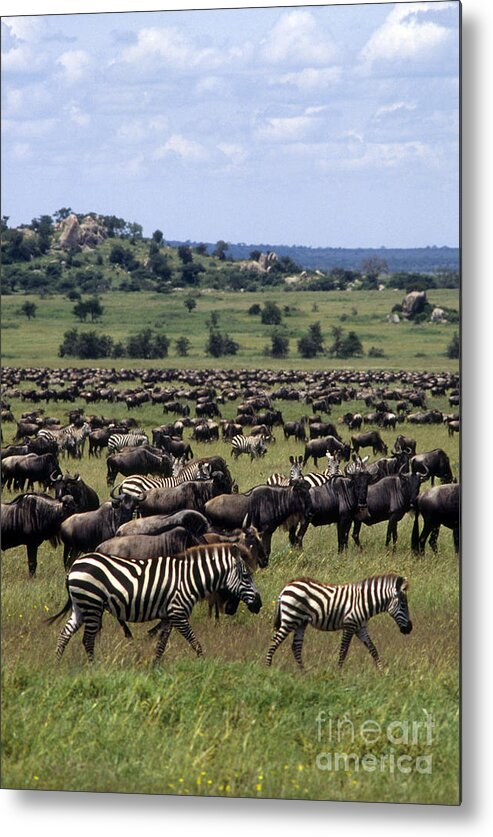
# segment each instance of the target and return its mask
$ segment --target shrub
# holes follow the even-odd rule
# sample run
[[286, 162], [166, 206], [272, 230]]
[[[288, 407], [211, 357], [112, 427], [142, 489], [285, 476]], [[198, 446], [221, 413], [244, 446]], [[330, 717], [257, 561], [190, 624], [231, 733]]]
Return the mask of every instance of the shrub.
[[150, 359], [166, 357], [168, 353], [169, 341], [165, 335], [155, 335], [151, 329], [147, 328], [136, 334], [129, 337], [127, 341], [126, 352], [129, 357]]
[[214, 357], [219, 357], [225, 355], [235, 355], [239, 348], [239, 344], [235, 341], [227, 334], [222, 334], [218, 331], [211, 329], [209, 335], [205, 348], [206, 353]]
[[175, 343], [176, 351], [179, 356], [187, 356], [189, 352], [190, 346], [191, 344], [189, 338], [182, 336], [177, 339]]
[[254, 316], [260, 315], [261, 313], [261, 306], [257, 303], [253, 303], [248, 310], [248, 314]]
[[64, 342], [60, 345], [58, 353], [60, 357], [68, 356], [72, 356], [84, 359], [92, 359], [103, 358], [111, 356], [113, 348], [113, 341], [111, 337], [107, 335], [99, 335], [94, 331], [78, 333], [77, 329], [72, 329], [64, 333]]
[[262, 324], [277, 325], [281, 324], [282, 318], [282, 313], [278, 305], [275, 302], [269, 301], [264, 304], [263, 309], [261, 313], [261, 320]]
[[447, 347], [447, 356], [451, 359], [458, 359], [460, 356], [460, 339], [457, 333], [454, 333], [454, 335]]
[[382, 358], [386, 357], [385, 353], [383, 349], [378, 347], [373, 346], [369, 349], [368, 353], [368, 357], [377, 358]]

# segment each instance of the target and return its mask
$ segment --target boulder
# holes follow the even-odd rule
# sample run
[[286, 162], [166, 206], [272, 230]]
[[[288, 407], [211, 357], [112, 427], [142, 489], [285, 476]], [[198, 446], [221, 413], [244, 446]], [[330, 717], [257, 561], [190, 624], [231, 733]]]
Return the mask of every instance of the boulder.
[[81, 249], [94, 249], [107, 238], [107, 231], [105, 226], [99, 218], [88, 215], [83, 218], [81, 224], [75, 214], [72, 214], [58, 224], [58, 228], [61, 232], [60, 238], [56, 247], [69, 252], [77, 251]]
[[423, 311], [427, 303], [427, 296], [425, 291], [420, 292], [418, 291], [413, 291], [407, 294], [402, 303], [402, 316], [408, 319], [412, 319]]
[[446, 322], [447, 318], [446, 313], [442, 308], [435, 307], [431, 314], [430, 321], [434, 323]]

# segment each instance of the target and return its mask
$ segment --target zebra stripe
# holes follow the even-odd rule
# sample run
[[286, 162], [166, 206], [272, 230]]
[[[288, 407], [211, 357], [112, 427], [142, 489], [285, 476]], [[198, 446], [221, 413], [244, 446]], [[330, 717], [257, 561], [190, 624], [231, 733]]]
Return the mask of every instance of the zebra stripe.
[[232, 438], [231, 443], [232, 447], [231, 451], [231, 455], [237, 458], [242, 454], [245, 453], [250, 455], [251, 460], [264, 456], [267, 450], [263, 436], [249, 436], [237, 435]]
[[74, 433], [75, 428], [71, 424], [63, 427], [55, 429], [50, 428], [41, 428], [36, 436], [52, 441], [55, 441], [58, 446], [59, 453], [63, 456], [67, 453], [77, 453], [77, 440]]
[[118, 451], [125, 447], [141, 445], [150, 443], [148, 437], [144, 432], [139, 430], [128, 434], [112, 434], [108, 440], [108, 455], [109, 455]]
[[95, 552], [81, 556], [73, 563], [67, 577], [68, 600], [64, 609], [47, 621], [52, 622], [71, 609], [71, 615], [58, 637], [56, 652], [57, 658], [61, 657], [70, 638], [84, 625], [83, 644], [90, 662], [94, 657], [95, 638], [101, 628], [103, 612], [107, 610], [117, 618], [121, 624], [128, 622], [143, 622], [159, 619], [156, 661], [161, 658], [172, 629], [176, 628], [187, 640], [200, 657], [203, 651], [190, 626], [188, 619], [196, 602], [219, 590], [226, 590], [244, 602], [252, 612], [259, 612], [261, 605], [260, 595], [244, 562], [233, 544], [215, 544], [193, 547], [180, 555], [145, 559], [123, 559]]
[[275, 620], [276, 631], [267, 655], [267, 665], [271, 666], [273, 654], [289, 633], [294, 632], [292, 648], [296, 662], [303, 669], [302, 650], [305, 629], [309, 624], [317, 630], [326, 631], [343, 630], [339, 656], [339, 667], [344, 663], [352, 637], [356, 635], [368, 649], [378, 668], [383, 667], [378, 653], [370, 638], [366, 627], [369, 619], [379, 613], [388, 612], [396, 622], [402, 633], [410, 633], [412, 628], [407, 601], [408, 582], [405, 578], [394, 573], [368, 578], [359, 582], [336, 585], [327, 584], [308, 578], [296, 579], [285, 586], [278, 597]]
[[146, 492], [158, 488], [173, 488], [187, 481], [209, 479], [211, 475], [211, 468], [209, 463], [198, 462], [183, 467], [176, 476], [164, 477], [150, 477], [142, 475], [135, 475], [128, 477], [121, 482], [118, 487], [119, 491], [135, 498], [139, 498]]
[[297, 459], [290, 455], [290, 470], [288, 476], [279, 473], [275, 473], [269, 476], [267, 480], [267, 485], [273, 486], [288, 487], [298, 480], [302, 478], [302, 463], [303, 457], [299, 455]]

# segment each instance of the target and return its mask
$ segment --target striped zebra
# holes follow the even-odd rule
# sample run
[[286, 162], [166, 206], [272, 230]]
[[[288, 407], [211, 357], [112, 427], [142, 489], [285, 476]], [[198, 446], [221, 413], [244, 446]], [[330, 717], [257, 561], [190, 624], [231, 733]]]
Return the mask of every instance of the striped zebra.
[[298, 457], [289, 456], [290, 468], [289, 475], [275, 473], [269, 476], [267, 480], [267, 485], [274, 486], [288, 487], [298, 480], [302, 478], [302, 466], [303, 456], [299, 455]]
[[235, 435], [231, 441], [231, 454], [236, 460], [242, 453], [249, 454], [252, 461], [255, 459], [265, 455], [267, 448], [263, 436], [251, 436]]
[[156, 662], [161, 658], [172, 629], [178, 630], [190, 644], [198, 656], [202, 656], [202, 649], [189, 624], [189, 617], [196, 602], [219, 590], [228, 592], [245, 603], [251, 612], [258, 613], [262, 605], [260, 595], [244, 562], [234, 544], [216, 544], [193, 547], [180, 555], [145, 559], [123, 559], [96, 552], [85, 554], [74, 561], [66, 579], [68, 599], [61, 611], [46, 621], [52, 622], [71, 610], [71, 615], [59, 635], [56, 648], [57, 659], [61, 657], [71, 637], [84, 625], [83, 644], [89, 660], [93, 661], [95, 639], [102, 626], [103, 611], [107, 610], [116, 617], [124, 629], [126, 622], [143, 622], [159, 620]]
[[164, 477], [151, 477], [143, 475], [133, 475], [124, 479], [114, 490], [139, 499], [146, 492], [158, 488], [173, 488], [185, 482], [193, 480], [201, 480], [210, 479], [211, 475], [211, 467], [208, 463], [198, 462], [182, 467], [179, 471], [176, 476]]
[[109, 437], [107, 446], [108, 448], [108, 456], [119, 451], [123, 448], [131, 446], [137, 446], [150, 443], [148, 437], [143, 430], [139, 429], [127, 434], [115, 433]]
[[367, 630], [367, 623], [371, 617], [387, 611], [396, 622], [402, 633], [409, 634], [412, 630], [412, 623], [409, 616], [407, 597], [408, 584], [407, 579], [394, 573], [367, 578], [358, 582], [334, 585], [328, 584], [309, 578], [299, 578], [287, 584], [278, 596], [274, 626], [276, 630], [266, 660], [268, 667], [272, 662], [273, 654], [289, 633], [294, 632], [292, 651], [298, 666], [303, 669], [302, 650], [305, 628], [310, 624], [317, 630], [326, 631], [343, 630], [339, 654], [339, 668], [344, 663], [352, 638], [355, 634], [368, 649], [378, 668], [382, 669], [382, 662]]
[[55, 441], [58, 446], [58, 451], [63, 459], [66, 452], [68, 456], [76, 457], [78, 452], [77, 441], [74, 431], [76, 429], [71, 424], [58, 428], [41, 428], [36, 436], [52, 441]]
[[80, 426], [71, 425], [71, 432], [73, 437], [75, 441], [77, 458], [81, 459], [84, 452], [85, 441], [91, 431], [91, 427], [86, 421]]
[[341, 476], [340, 465], [340, 461], [337, 452], [333, 455], [329, 452], [326, 453], [328, 464], [326, 469], [322, 472], [313, 472], [303, 475], [303, 479], [309, 484], [310, 488], [319, 487], [330, 481], [330, 480], [336, 476]]

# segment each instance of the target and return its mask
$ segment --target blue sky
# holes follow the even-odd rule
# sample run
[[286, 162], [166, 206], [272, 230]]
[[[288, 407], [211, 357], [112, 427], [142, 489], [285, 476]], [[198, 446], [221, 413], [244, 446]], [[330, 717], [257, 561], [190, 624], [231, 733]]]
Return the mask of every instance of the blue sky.
[[168, 239], [332, 246], [458, 246], [459, 229], [459, 80], [458, 76], [459, 8], [457, 1], [201, 11], [2, 17], [2, 211], [14, 225], [68, 205], [78, 212], [95, 211], [142, 223], [147, 236], [159, 227]]

